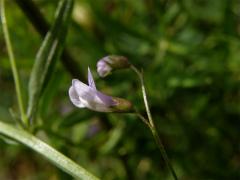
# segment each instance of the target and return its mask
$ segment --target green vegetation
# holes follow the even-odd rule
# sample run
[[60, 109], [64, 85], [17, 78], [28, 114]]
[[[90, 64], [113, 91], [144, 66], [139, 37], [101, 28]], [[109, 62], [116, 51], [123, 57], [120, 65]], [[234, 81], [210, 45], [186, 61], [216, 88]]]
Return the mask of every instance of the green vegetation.
[[[153, 118], [170, 160], [179, 179], [240, 179], [240, 81], [240, 6], [238, 0], [150, 0], [146, 1], [128, 0], [74, 0], [71, 22], [67, 18], [71, 5], [59, 17], [54, 15], [60, 1], [34, 0], [9, 1], [5, 0], [6, 16], [20, 81], [23, 101], [23, 111], [29, 110], [26, 118], [31, 121], [24, 131], [28, 131], [101, 179], [107, 180], [116, 179], [172, 179], [172, 175], [163, 160], [149, 129], [138, 117], [132, 114], [100, 113], [91, 111], [85, 108], [81, 109], [75, 107], [69, 100], [68, 90], [74, 77], [87, 83], [87, 66], [91, 68], [98, 89], [107, 94], [130, 100], [145, 117], [147, 117], [141, 93], [141, 88], [137, 75], [129, 69], [119, 70], [103, 79], [97, 75], [96, 66], [98, 60], [107, 55], [113, 54], [126, 56], [137, 68], [142, 69], [149, 103]], [[0, 142], [0, 179], [72, 179], [69, 175], [56, 167], [34, 151], [1, 135]], [[18, 103], [11, 67], [3, 33], [2, 22], [0, 24], [0, 128], [3, 122], [19, 127], [19, 119], [23, 119]], [[53, 32], [51, 38], [45, 36], [49, 29]], [[29, 87], [29, 82], [38, 83], [33, 85], [35, 93]], [[59, 43], [56, 48], [54, 44], [56, 38]], [[39, 65], [34, 64], [37, 60], [42, 61]], [[32, 102], [32, 109], [28, 109]], [[32, 72], [35, 67], [38, 71]]]

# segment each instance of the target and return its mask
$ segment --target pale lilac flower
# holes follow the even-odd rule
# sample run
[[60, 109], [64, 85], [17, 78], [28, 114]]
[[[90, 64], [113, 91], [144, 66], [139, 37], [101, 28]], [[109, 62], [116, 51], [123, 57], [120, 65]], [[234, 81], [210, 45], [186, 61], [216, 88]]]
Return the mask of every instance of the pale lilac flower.
[[111, 55], [109, 55], [99, 60], [97, 64], [97, 71], [100, 77], [105, 77], [110, 74], [113, 70], [126, 68], [130, 67], [130, 63], [129, 63], [127, 58], [123, 56]]
[[76, 106], [80, 108], [88, 108], [95, 111], [104, 112], [127, 112], [131, 110], [132, 106], [130, 102], [124, 99], [109, 96], [102, 93], [96, 89], [95, 83], [92, 76], [90, 69], [88, 67], [88, 85], [87, 85], [76, 79], [72, 79], [72, 85], [69, 89], [69, 94], [71, 102]]

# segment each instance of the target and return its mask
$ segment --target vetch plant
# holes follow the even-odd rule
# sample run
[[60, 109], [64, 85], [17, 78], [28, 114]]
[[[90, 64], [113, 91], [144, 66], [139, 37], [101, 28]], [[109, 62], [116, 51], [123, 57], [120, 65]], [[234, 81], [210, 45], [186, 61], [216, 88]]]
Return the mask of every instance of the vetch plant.
[[[213, 0], [203, 5], [198, 3], [183, 3], [183, 1], [172, 1], [166, 4], [167, 0], [139, 1], [122, 1], [40, 0], [0, 0], [0, 154], [4, 154], [0, 161], [0, 179], [56, 179], [89, 179], [86, 170], [103, 179], [154, 179], [173, 180], [171, 172], [175, 170], [179, 179], [240, 179], [239, 166], [239, 131], [238, 127], [240, 116], [240, 70], [239, 52], [240, 42], [238, 38], [239, 33], [236, 9], [239, 1], [223, 1]], [[131, 108], [120, 109], [116, 102], [117, 96], [131, 102]], [[88, 81], [88, 66], [90, 67], [95, 84], [95, 89]], [[79, 88], [73, 87], [80, 82], [87, 86]], [[70, 101], [69, 97], [69, 87], [73, 89]], [[4, 2], [6, 8], [4, 13]]]
[[[4, 122], [0, 122], [0, 135], [16, 141], [30, 148], [41, 155], [65, 172], [77, 179], [99, 179], [88, 171], [37, 137], [34, 130], [37, 129], [35, 120], [39, 120], [38, 116], [39, 102], [41, 101], [42, 95], [50, 79], [56, 63], [63, 50], [63, 47], [72, 10], [73, 4], [73, 0], [61, 0], [57, 8], [54, 22], [44, 39], [42, 44], [37, 54], [33, 68], [30, 76], [28, 94], [28, 105], [26, 109], [23, 101], [18, 72], [7, 26], [6, 16], [5, 18], [4, 0], [0, 0], [1, 16], [3, 27], [3, 34], [5, 39], [13, 74], [19, 108], [21, 118], [17, 117], [14, 119], [20, 119], [20, 123], [16, 127]], [[149, 127], [156, 142], [159, 148], [163, 158], [167, 166], [176, 180], [177, 178], [176, 174], [171, 164], [157, 131], [156, 127], [151, 115], [150, 109], [148, 104], [146, 92], [143, 79], [143, 74], [123, 56], [110, 55], [101, 59], [97, 64], [97, 70], [100, 77], [105, 77], [114, 71], [119, 69], [130, 68], [135, 72], [136, 72], [140, 80], [144, 102], [148, 118], [146, 118], [135, 109], [130, 101], [122, 98], [107, 95], [97, 90], [92, 74], [88, 67], [88, 85], [76, 79], [72, 79], [72, 84], [68, 90], [71, 102], [78, 108], [87, 108], [91, 110], [101, 112], [134, 113]]]
[[[146, 90], [144, 84], [143, 73], [139, 71], [136, 67], [129, 62], [127, 58], [123, 56], [110, 55], [100, 59], [97, 63], [97, 70], [100, 77], [105, 77], [111, 73], [114, 70], [126, 68], [131, 68], [138, 76], [140, 81], [142, 92], [145, 107], [148, 118], [146, 118], [142, 115], [135, 109], [135, 113], [147, 126], [151, 131], [152, 134], [164, 160], [174, 179], [177, 180], [177, 176], [171, 164], [167, 154], [164, 146], [161, 140], [152, 117], [147, 98]], [[73, 84], [70, 88], [69, 92], [70, 98], [74, 105], [78, 107], [86, 107], [92, 110], [104, 112], [118, 112], [116, 111], [112, 111], [112, 108], [107, 108], [115, 104], [112, 98], [101, 93], [97, 94], [99, 93], [96, 89], [90, 70], [88, 68], [88, 76], [89, 86], [88, 86], [77, 80], [73, 80]]]

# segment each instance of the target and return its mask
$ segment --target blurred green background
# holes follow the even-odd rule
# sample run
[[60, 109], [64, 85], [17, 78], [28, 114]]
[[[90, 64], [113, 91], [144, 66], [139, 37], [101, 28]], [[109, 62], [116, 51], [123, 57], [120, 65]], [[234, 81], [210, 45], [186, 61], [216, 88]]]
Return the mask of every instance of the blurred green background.
[[[127, 56], [132, 63], [144, 70], [145, 82], [153, 115], [171, 161], [180, 179], [188, 180], [197, 179], [240, 179], [240, 2], [236, 0], [75, 0], [74, 8], [65, 46], [71, 55], [77, 62], [82, 73], [74, 78], [86, 79], [88, 66], [92, 69], [98, 89], [108, 94], [125, 98], [131, 100], [144, 114], [144, 107], [138, 82], [137, 76], [129, 70], [118, 71], [104, 79], [99, 78], [96, 72], [96, 62], [101, 58], [109, 54], [117, 54]], [[59, 60], [53, 76], [41, 101], [38, 127], [35, 133], [39, 137], [53, 146], [96, 175], [105, 180], [118, 179], [172, 179], [162, 159], [149, 130], [136, 116], [128, 114], [106, 114], [93, 112], [87, 109], [79, 109], [73, 106], [69, 100], [68, 93], [72, 77], [70, 73]], [[34, 152], [19, 144], [10, 144], [0, 138], [0, 179], [71, 179], [71, 178]], [[7, 1], [6, 8], [8, 23], [24, 93], [27, 94], [27, 85], [36, 54], [41, 44], [42, 39], [15, 1]], [[0, 121], [13, 122], [8, 108], [18, 111], [13, 79], [1, 27], [0, 30]], [[36, 0], [36, 4], [51, 25], [58, 1]]]

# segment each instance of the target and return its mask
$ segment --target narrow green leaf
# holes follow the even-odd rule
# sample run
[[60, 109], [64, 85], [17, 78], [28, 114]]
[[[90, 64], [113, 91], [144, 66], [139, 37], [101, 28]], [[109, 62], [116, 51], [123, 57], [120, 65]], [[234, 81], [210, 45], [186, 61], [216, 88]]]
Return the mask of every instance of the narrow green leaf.
[[69, 21], [72, 10], [73, 4], [73, 0], [61, 0], [56, 11], [55, 20], [50, 30], [47, 34], [37, 54], [34, 66], [31, 75], [29, 83], [29, 93], [28, 110], [27, 114], [29, 119], [32, 120], [37, 112], [37, 107], [39, 103], [40, 98], [49, 80], [52, 73], [57, 60], [62, 52], [67, 30], [67, 26]]
[[54, 164], [65, 172], [71, 175], [75, 178], [77, 179], [92, 180], [97, 180], [98, 178], [93, 175], [85, 169], [77, 164], [67, 157], [50, 146], [41, 140], [24, 130], [18, 129], [6, 123], [4, 123], [0, 121], [0, 135], [3, 135], [10, 138], [11, 139], [19, 142], [27, 146], [37, 152], [43, 156], [48, 160]]

